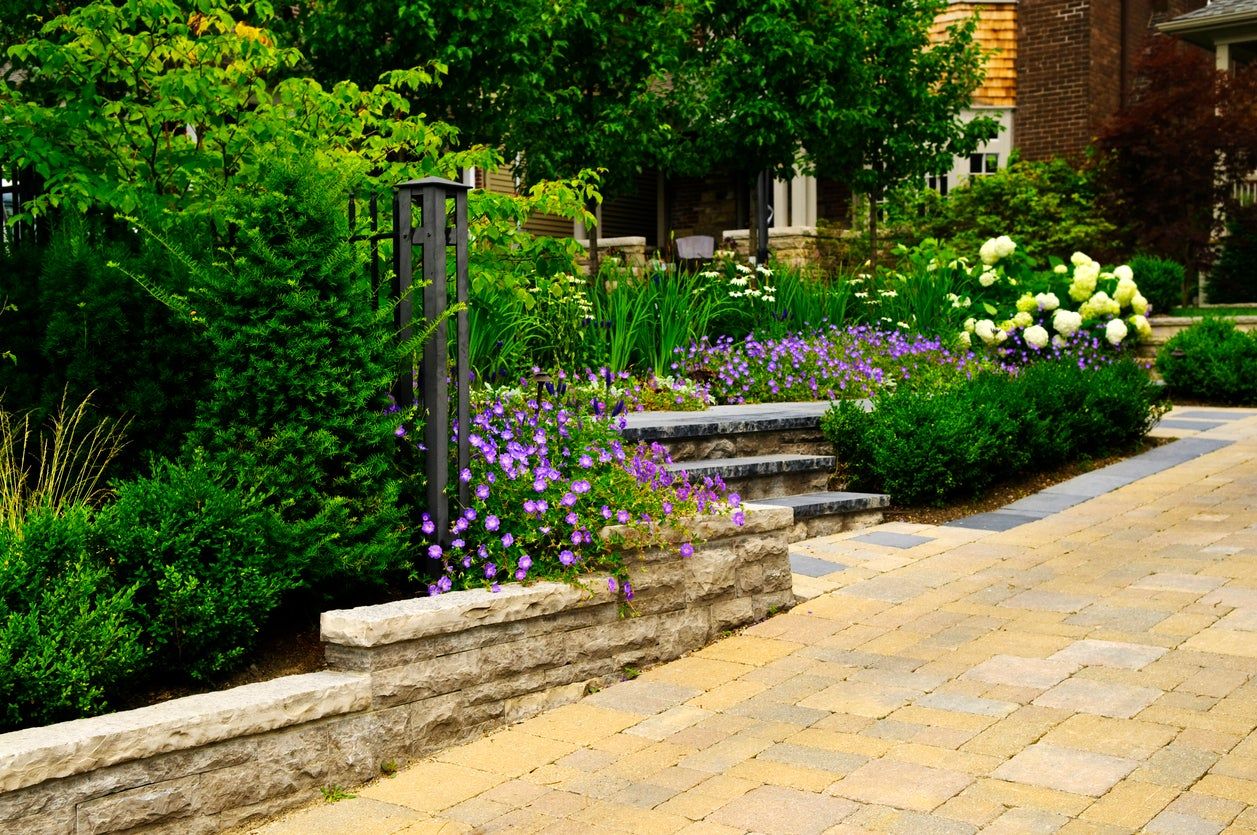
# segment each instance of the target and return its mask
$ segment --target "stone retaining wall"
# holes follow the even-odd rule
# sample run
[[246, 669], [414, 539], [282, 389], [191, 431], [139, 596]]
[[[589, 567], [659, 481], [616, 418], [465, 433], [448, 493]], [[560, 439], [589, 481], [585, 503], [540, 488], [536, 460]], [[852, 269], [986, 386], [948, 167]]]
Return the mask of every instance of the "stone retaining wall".
[[[151, 707], [0, 735], [0, 832], [94, 834], [126, 831], [208, 833], [237, 827], [317, 798], [321, 787], [356, 785], [379, 775], [382, 763], [402, 762], [581, 697], [591, 684], [616, 678], [624, 668], [670, 660], [707, 644], [724, 630], [746, 624], [794, 603], [786, 540], [793, 519], [790, 509], [747, 505], [745, 526], [736, 528], [727, 517], [697, 519], [684, 531], [669, 531], [668, 547], [624, 546], [635, 589], [634, 617], [625, 617], [602, 577], [591, 577], [587, 588], [548, 582], [506, 588], [501, 592], [473, 591], [324, 613], [321, 626], [330, 669], [171, 701]], [[678, 557], [676, 544], [691, 537], [697, 544], [692, 558]]]

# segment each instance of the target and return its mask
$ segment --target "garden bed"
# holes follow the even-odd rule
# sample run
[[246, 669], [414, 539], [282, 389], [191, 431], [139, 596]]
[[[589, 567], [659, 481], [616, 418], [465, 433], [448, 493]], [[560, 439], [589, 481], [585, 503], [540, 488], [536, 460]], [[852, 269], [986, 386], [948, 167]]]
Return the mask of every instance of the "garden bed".
[[[631, 614], [603, 577], [590, 577], [584, 586], [550, 582], [504, 586], [500, 594], [478, 589], [323, 614], [322, 633], [331, 669], [179, 699], [144, 708], [0, 735], [0, 830], [20, 832], [110, 832], [142, 827], [147, 832], [209, 832], [234, 827], [316, 798], [320, 787], [364, 783], [382, 769], [580, 697], [591, 685], [619, 677], [624, 668], [669, 660], [707, 644], [723, 631], [760, 619], [794, 602], [785, 538], [793, 519], [789, 509], [747, 505], [742, 527], [726, 516], [697, 518], [683, 533], [697, 542], [692, 557], [680, 557], [674, 543], [631, 549], [624, 554], [635, 585]], [[664, 530], [662, 536], [679, 540], [682, 531]]]

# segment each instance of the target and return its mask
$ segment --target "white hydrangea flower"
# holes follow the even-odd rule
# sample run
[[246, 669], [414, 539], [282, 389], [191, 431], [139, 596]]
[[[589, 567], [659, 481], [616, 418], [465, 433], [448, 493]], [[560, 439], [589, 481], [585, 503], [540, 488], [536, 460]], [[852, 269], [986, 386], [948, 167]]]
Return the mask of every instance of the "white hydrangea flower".
[[1139, 315], [1146, 315], [1149, 308], [1149, 304], [1146, 298], [1141, 294], [1137, 292], [1132, 299], [1131, 304], [1132, 310]]
[[1052, 292], [1036, 294], [1035, 299], [1038, 309], [1048, 312], [1053, 311], [1060, 307], [1060, 302], [1057, 296]]
[[1032, 315], [1026, 311], [1019, 311], [1011, 320], [1012, 325], [1019, 328], [1029, 328], [1034, 322]]
[[1030, 312], [1039, 309], [1039, 304], [1035, 296], [1029, 293], [1025, 293], [1016, 301], [1016, 310], [1023, 312]]
[[1049, 341], [1049, 335], [1046, 329], [1037, 324], [1025, 329], [1023, 337], [1027, 344], [1036, 350], [1040, 350], [1046, 347]]
[[983, 319], [976, 322], [974, 328], [974, 332], [984, 343], [989, 345], [994, 343], [996, 330], [993, 320], [987, 319]]
[[966, 319], [963, 325], [964, 331], [967, 333], [973, 333], [975, 329], [976, 319], [971, 317]]
[[1130, 322], [1138, 336], [1142, 339], [1146, 339], [1151, 336], [1152, 330], [1148, 319], [1143, 315], [1136, 314], [1130, 318]]
[[1000, 329], [995, 332], [995, 345], [1001, 344], [1008, 338], [1008, 334], [1006, 330]]
[[1105, 337], [1108, 342], [1115, 346], [1119, 346], [1128, 333], [1128, 329], [1125, 323], [1119, 319], [1114, 319], [1107, 324], [1105, 330]]
[[1117, 286], [1114, 292], [1114, 298], [1121, 307], [1129, 306], [1134, 297], [1138, 291], [1137, 285], [1132, 278], [1126, 277], [1119, 277]]
[[1089, 261], [1087, 263], [1075, 266], [1074, 275], [1075, 280], [1080, 280], [1094, 284], [1099, 277], [1101, 272], [1100, 264]]
[[996, 283], [998, 279], [998, 274], [993, 270], [988, 269], [982, 272], [979, 277], [979, 282], [982, 287], [989, 287]]
[[986, 241], [981, 245], [979, 253], [980, 260], [987, 265], [994, 265], [999, 259], [997, 239], [992, 238]]
[[1058, 334], [1052, 337], [1051, 344], [1055, 347], [1059, 349], [1065, 347], [1066, 343], [1065, 338]]
[[1133, 270], [1127, 265], [1120, 265], [1114, 269], [1113, 274], [1119, 281], [1133, 281], [1134, 279]]
[[1076, 267], [1085, 264], [1091, 263], [1092, 259], [1084, 253], [1080, 252], [1076, 252], [1071, 255], [1071, 263]]
[[1011, 255], [1016, 250], [1016, 245], [1009, 236], [1003, 235], [995, 239], [995, 250], [998, 258], [1002, 259]]
[[961, 331], [958, 336], [958, 344], [962, 347], [967, 349], [971, 347], [972, 341], [970, 332], [966, 331]]
[[1054, 273], [1059, 274], [1064, 274], [1068, 272], [1067, 266], [1063, 264], [1057, 264], [1053, 269]]
[[1053, 328], [1063, 337], [1069, 337], [1078, 331], [1082, 324], [1082, 317], [1079, 313], [1061, 308], [1054, 313], [1052, 321]]

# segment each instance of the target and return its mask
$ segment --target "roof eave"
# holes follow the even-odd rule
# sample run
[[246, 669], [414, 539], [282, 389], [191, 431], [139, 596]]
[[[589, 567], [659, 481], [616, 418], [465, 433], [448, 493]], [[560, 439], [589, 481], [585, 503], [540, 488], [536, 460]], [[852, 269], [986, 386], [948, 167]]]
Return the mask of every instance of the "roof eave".
[[1206, 48], [1213, 48], [1219, 40], [1218, 36], [1223, 36], [1248, 27], [1257, 27], [1257, 11], [1243, 11], [1213, 16], [1199, 17], [1177, 18], [1158, 24], [1156, 28], [1161, 32], [1179, 37]]

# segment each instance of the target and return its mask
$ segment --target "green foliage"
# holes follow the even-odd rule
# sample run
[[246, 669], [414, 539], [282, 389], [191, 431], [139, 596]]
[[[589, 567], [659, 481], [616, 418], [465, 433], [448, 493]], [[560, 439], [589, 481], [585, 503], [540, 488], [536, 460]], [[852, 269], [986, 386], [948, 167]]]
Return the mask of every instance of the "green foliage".
[[1207, 298], [1209, 303], [1216, 304], [1257, 301], [1257, 203], [1228, 210], [1227, 235], [1222, 239], [1220, 254], [1209, 273], [1207, 281]]
[[26, 208], [37, 215], [60, 206], [82, 211], [98, 205], [129, 214], [158, 208], [213, 210], [212, 199], [275, 150], [329, 157], [363, 177], [370, 171], [391, 184], [402, 171], [452, 174], [458, 165], [483, 165], [493, 157], [485, 148], [461, 155], [441, 155], [453, 132], [447, 125], [427, 123], [410, 111], [414, 92], [435, 80], [432, 72], [398, 69], [368, 89], [341, 82], [327, 89], [293, 72], [302, 59], [297, 51], [281, 47], [264, 27], [274, 20], [269, 3], [205, 0], [192, 15], [179, 0], [129, 0], [119, 3], [96, 0], [47, 23], [40, 34], [10, 48], [7, 73], [0, 77], [0, 157], [17, 167], [32, 167], [44, 181], [44, 192]]
[[1073, 168], [1068, 162], [1058, 159], [1047, 162], [1014, 161], [994, 174], [969, 178], [963, 186], [951, 189], [945, 198], [930, 190], [907, 187], [891, 195], [889, 218], [894, 236], [911, 244], [925, 238], [936, 238], [957, 252], [974, 252], [989, 238], [1007, 234], [1017, 240], [1030, 255], [1039, 257], [1082, 251], [1104, 262], [1116, 259], [1120, 243], [1116, 228], [1100, 208], [1103, 204], [1091, 174]]
[[1150, 255], [1138, 255], [1130, 260], [1129, 265], [1133, 271], [1141, 292], [1149, 302], [1151, 312], [1162, 314], [1169, 313], [1173, 308], [1182, 304], [1186, 279], [1184, 266], [1175, 261]]
[[821, 423], [854, 485], [887, 491], [898, 504], [940, 504], [952, 497], [977, 495], [999, 479], [1017, 476], [1034, 468], [1107, 454], [1129, 446], [1145, 435], [1160, 413], [1159, 394], [1143, 370], [1130, 360], [1085, 369], [1072, 359], [1037, 364], [1012, 377], [995, 371], [981, 374], [971, 382], [934, 391], [901, 388], [877, 398], [871, 413], [849, 402], [836, 404]]
[[1221, 318], [1208, 318], [1171, 337], [1157, 353], [1156, 368], [1163, 377], [1172, 397], [1185, 398], [1225, 404], [1257, 404], [1257, 337], [1238, 330], [1232, 321]]
[[285, 594], [294, 588], [301, 567], [296, 561], [268, 490], [258, 486], [227, 487], [202, 456], [185, 466], [164, 461], [156, 464], [153, 476], [118, 485], [117, 500], [101, 511], [96, 523], [97, 534], [111, 558], [115, 577], [136, 588], [135, 603], [143, 615], [144, 638], [156, 667], [168, 675], [184, 674], [202, 681], [229, 670], [254, 644], [258, 633]]
[[855, 108], [864, 90], [854, 83], [854, 5], [844, 0], [809, 2], [802, 0], [728, 0], [688, 5], [694, 16], [686, 31], [705, 33], [689, 40], [681, 48], [673, 89], [684, 92], [673, 103], [679, 125], [684, 125], [669, 162], [674, 170], [701, 175], [723, 166], [748, 176], [768, 168], [784, 176], [794, 170], [804, 152], [842, 143], [846, 135], [834, 130], [837, 118]]
[[19, 530], [0, 525], [0, 731], [100, 713], [108, 707], [108, 699], [119, 691], [119, 684], [143, 664], [145, 657], [132, 601], [133, 589], [118, 583], [111, 568], [96, 555], [91, 545], [91, 512], [80, 505], [58, 514], [49, 509], [36, 509], [24, 518]]
[[54, 230], [50, 245], [18, 248], [30, 260], [29, 267], [0, 274], [0, 291], [21, 301], [13, 316], [18, 338], [12, 345], [17, 362], [0, 364], [0, 379], [9, 409], [33, 409], [39, 416], [53, 413], [63, 396], [76, 403], [91, 394], [96, 411], [115, 420], [131, 420], [130, 438], [143, 440], [128, 447], [114, 475], [138, 470], [147, 453], [172, 454], [179, 449], [208, 376], [205, 348], [200, 332], [187, 317], [175, 317], [148, 292], [108, 265], [114, 262], [164, 292], [187, 292], [167, 254], [125, 228], [69, 216]]
[[965, 319], [971, 316], [972, 299], [982, 289], [973, 278], [968, 261], [933, 239], [926, 239], [915, 247], [897, 246], [892, 252], [896, 262], [893, 269], [879, 268], [872, 279], [854, 278], [849, 280], [862, 288], [856, 298], [857, 306], [866, 321], [889, 327], [901, 327], [913, 333], [949, 338], [961, 328]]
[[302, 529], [301, 541], [293, 545], [303, 581], [316, 586], [329, 582], [380, 583], [402, 558], [397, 535], [402, 522], [396, 502], [400, 484], [389, 466], [396, 418], [385, 413], [385, 394], [397, 365], [390, 333], [373, 310], [370, 291], [349, 245], [342, 203], [343, 181], [312, 164], [273, 160], [249, 190], [234, 191], [225, 204], [235, 230], [235, 243], [214, 252], [212, 264], [198, 268], [192, 301], [204, 317], [214, 377], [199, 408], [190, 444], [204, 449], [243, 485], [266, 484], [285, 522]]

